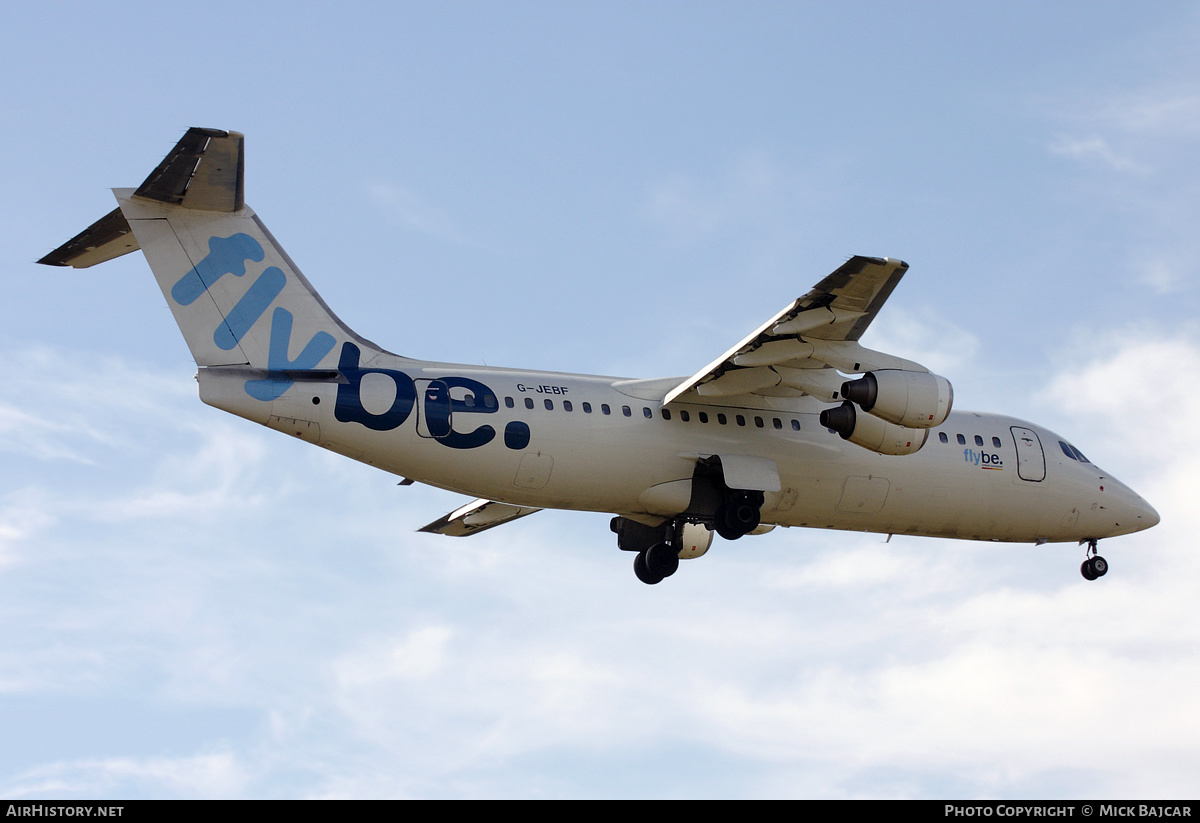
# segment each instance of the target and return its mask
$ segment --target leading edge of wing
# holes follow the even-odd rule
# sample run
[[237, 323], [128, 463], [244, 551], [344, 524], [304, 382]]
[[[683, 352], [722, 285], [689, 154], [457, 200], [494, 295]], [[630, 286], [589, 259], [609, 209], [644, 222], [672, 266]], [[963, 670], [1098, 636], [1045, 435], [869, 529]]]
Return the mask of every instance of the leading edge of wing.
[[[815, 369], [828, 365], [840, 370], [857, 372], [864, 363], [859, 353], [875, 355], [870, 362], [876, 367], [888, 362], [894, 367], [924, 367], [862, 348], [857, 342], [908, 269], [908, 264], [897, 259], [854, 256], [803, 296], [791, 303], [714, 361], [667, 393], [662, 402], [669, 403], [690, 392], [705, 396], [727, 397], [782, 387], [782, 393], [815, 393], [807, 390], [827, 382], [818, 376]], [[784, 376], [786, 370], [809, 372], [793, 377], [790, 383]]]

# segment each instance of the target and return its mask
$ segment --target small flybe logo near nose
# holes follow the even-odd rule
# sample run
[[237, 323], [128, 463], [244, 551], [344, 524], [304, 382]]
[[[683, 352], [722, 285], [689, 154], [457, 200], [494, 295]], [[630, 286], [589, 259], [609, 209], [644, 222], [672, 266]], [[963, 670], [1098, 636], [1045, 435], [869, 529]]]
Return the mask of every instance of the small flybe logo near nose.
[[964, 450], [964, 459], [969, 465], [977, 466], [982, 469], [993, 470], [1002, 470], [1003, 466], [1002, 460], [999, 454], [978, 451], [968, 448]]

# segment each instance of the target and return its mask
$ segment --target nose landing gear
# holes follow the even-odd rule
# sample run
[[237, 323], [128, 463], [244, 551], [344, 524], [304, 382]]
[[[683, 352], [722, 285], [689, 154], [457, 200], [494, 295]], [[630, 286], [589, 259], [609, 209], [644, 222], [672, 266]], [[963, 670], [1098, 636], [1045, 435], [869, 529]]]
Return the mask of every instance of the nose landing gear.
[[1091, 581], [1103, 576], [1107, 573], [1108, 569], [1107, 561], [1102, 557], [1097, 554], [1097, 540], [1092, 539], [1086, 541], [1088, 545], [1087, 553], [1087, 557], [1081, 566], [1081, 573], [1084, 578]]

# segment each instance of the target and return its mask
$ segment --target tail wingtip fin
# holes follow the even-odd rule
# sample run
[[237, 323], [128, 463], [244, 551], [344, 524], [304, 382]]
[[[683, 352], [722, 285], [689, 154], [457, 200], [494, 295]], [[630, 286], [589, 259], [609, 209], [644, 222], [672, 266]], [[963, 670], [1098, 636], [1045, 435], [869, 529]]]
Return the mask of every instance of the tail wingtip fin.
[[[196, 210], [234, 213], [244, 209], [244, 135], [231, 131], [194, 127], [189, 129], [172, 150], [134, 193], [138, 197]], [[118, 207], [67, 242], [39, 260], [40, 264], [84, 268], [99, 264], [139, 249], [139, 245], [126, 219]]]
[[41, 264], [56, 266], [70, 266], [76, 268], [86, 268], [115, 258], [139, 249], [139, 245], [119, 207], [101, 218], [67, 242], [37, 261]]
[[244, 135], [238, 132], [191, 127], [171, 151], [135, 192], [136, 196], [186, 208], [208, 211], [237, 212], [244, 208]]

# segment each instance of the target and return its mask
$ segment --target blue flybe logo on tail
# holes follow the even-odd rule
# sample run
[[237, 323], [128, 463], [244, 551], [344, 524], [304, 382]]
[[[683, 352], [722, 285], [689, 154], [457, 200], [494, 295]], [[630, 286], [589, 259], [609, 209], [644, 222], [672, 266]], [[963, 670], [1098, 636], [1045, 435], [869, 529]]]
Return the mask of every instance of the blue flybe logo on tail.
[[[281, 374], [287, 370], [306, 370], [315, 368], [337, 342], [328, 332], [317, 331], [294, 360], [289, 358], [293, 315], [281, 306], [272, 313], [267, 368], [272, 373], [268, 378], [246, 381], [246, 393], [258, 400], [271, 401], [282, 395], [295, 382]], [[266, 257], [261, 244], [248, 234], [238, 233], [226, 238], [210, 237], [208, 255], [176, 282], [171, 290], [172, 298], [182, 306], [191, 305], [224, 276], [245, 277], [247, 261], [260, 262]], [[286, 275], [279, 267], [269, 266], [261, 273], [213, 333], [214, 344], [226, 351], [234, 349], [263, 315], [287, 285]]]
[[[405, 423], [419, 403], [423, 426], [418, 432], [451, 448], [466, 449], [481, 447], [496, 438], [496, 428], [483, 424], [469, 432], [456, 431], [452, 422], [466, 415], [495, 413], [499, 408], [497, 396], [488, 386], [473, 379], [455, 375], [423, 380], [419, 383], [401, 370], [360, 367], [360, 349], [351, 342], [343, 342], [337, 371], [346, 379], [338, 385], [334, 416], [339, 422], [356, 423], [376, 431], [391, 431]], [[289, 310], [277, 305], [271, 313], [266, 378], [246, 380], [244, 387], [250, 397], [267, 403], [280, 397], [295, 383], [286, 372], [314, 370], [336, 345], [336, 338], [324, 331], [316, 331], [293, 360], [290, 356], [294, 318]], [[260, 243], [248, 234], [239, 233], [226, 237], [211, 237], [208, 255], [180, 278], [171, 289], [171, 297], [183, 307], [193, 304], [224, 276], [245, 277], [247, 261], [262, 262], [266, 256]], [[234, 350], [285, 289], [288, 277], [278, 266], [264, 268], [213, 333], [214, 345], [226, 351]], [[390, 407], [382, 412], [370, 412], [361, 401], [361, 383], [366, 375], [384, 376], [394, 384], [395, 394]], [[511, 421], [505, 426], [504, 443], [509, 449], [524, 449], [530, 441], [530, 427], [522, 421]]]

